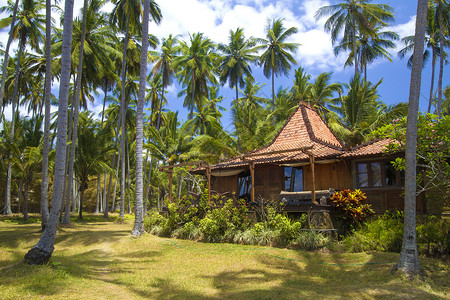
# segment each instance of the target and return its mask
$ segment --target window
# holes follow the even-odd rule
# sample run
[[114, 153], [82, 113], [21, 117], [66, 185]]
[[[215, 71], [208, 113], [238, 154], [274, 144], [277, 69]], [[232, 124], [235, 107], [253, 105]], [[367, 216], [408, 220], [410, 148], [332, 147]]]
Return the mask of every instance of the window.
[[371, 162], [365, 162], [357, 163], [357, 171], [358, 187], [383, 187], [400, 186], [402, 183], [402, 173], [396, 170], [389, 161], [373, 161]]
[[239, 196], [241, 197], [250, 195], [251, 191], [251, 187], [252, 179], [251, 181], [251, 176], [248, 172], [241, 175], [238, 180], [238, 184]]
[[296, 192], [303, 191], [303, 175], [302, 168], [300, 167], [285, 167], [284, 170], [284, 189], [285, 191]]

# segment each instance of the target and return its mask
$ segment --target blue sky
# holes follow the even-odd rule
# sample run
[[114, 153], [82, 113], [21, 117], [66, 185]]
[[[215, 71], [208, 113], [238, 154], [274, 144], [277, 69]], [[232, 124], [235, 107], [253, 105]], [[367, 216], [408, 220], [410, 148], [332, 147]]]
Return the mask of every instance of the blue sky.
[[[298, 27], [298, 33], [292, 38], [292, 42], [301, 43], [295, 57], [299, 65], [293, 67], [289, 77], [279, 77], [275, 79], [276, 90], [280, 87], [286, 88], [292, 86], [293, 73], [298, 66], [302, 66], [313, 78], [322, 72], [333, 72], [332, 80], [336, 82], [348, 82], [353, 73], [353, 68], [349, 67], [344, 69], [345, 54], [335, 57], [332, 52], [332, 47], [329, 34], [324, 32], [323, 27], [325, 19], [316, 21], [314, 15], [318, 8], [327, 5], [339, 3], [340, 1], [306, 0], [284, 0], [278, 1], [256, 0], [166, 0], [157, 1], [161, 8], [163, 16], [163, 22], [158, 26], [152, 23], [150, 27], [151, 32], [160, 38], [166, 37], [170, 34], [180, 34], [182, 39], [187, 39], [189, 33], [202, 32], [216, 43], [226, 43], [231, 29], [242, 27], [247, 37], [264, 37], [264, 29], [268, 18], [283, 18], [285, 27]], [[370, 65], [368, 71], [368, 79], [374, 83], [384, 79], [379, 88], [379, 93], [383, 102], [390, 104], [407, 101], [409, 92], [410, 70], [406, 66], [406, 60], [400, 60], [396, 54], [401, 47], [400, 42], [397, 49], [391, 50], [393, 63], [386, 60], [379, 60]], [[398, 33], [402, 37], [414, 34], [414, 24], [417, 2], [413, 0], [374, 0], [375, 3], [387, 3], [394, 9], [396, 20], [390, 29]], [[176, 97], [179, 87], [174, 85], [169, 88], [168, 99], [168, 109], [177, 110], [184, 121], [187, 117], [187, 109], [182, 107], [183, 100]], [[265, 85], [260, 96], [271, 97], [270, 80], [264, 77], [260, 68], [253, 66], [253, 74], [257, 82]], [[429, 95], [431, 62], [425, 67], [422, 77], [422, 95]], [[234, 92], [226, 85], [219, 90], [225, 99], [222, 105], [229, 110], [230, 103], [234, 96]], [[229, 112], [224, 112], [223, 123], [225, 128], [231, 131], [231, 117]], [[90, 106], [90, 110], [97, 112], [101, 111], [101, 101], [97, 99], [94, 104]], [[2, 30], [0, 34], [0, 41], [5, 44], [8, 30]], [[83, 1], [75, 0], [75, 13], [79, 13]], [[426, 110], [427, 102], [425, 98], [421, 97], [420, 107], [422, 111]], [[444, 73], [444, 87], [449, 84], [446, 66]], [[53, 84], [53, 93], [57, 95], [58, 83]], [[6, 0], [0, 0], [0, 7], [5, 4]], [[108, 5], [104, 10], [110, 10], [112, 6]], [[99, 99], [103, 99], [101, 93]]]

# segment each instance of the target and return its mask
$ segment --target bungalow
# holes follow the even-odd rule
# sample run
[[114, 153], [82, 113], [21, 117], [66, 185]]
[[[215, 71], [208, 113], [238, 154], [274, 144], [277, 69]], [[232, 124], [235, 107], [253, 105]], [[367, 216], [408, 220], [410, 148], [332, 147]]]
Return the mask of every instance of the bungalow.
[[[209, 166], [202, 165], [191, 173], [207, 175], [210, 189], [218, 193], [234, 193], [253, 202], [259, 198], [284, 201], [286, 205], [285, 210], [293, 212], [307, 211], [312, 209], [319, 210], [327, 208], [325, 198], [329, 198], [334, 190], [349, 189], [360, 189], [365, 192], [368, 198], [367, 203], [371, 204], [375, 212], [383, 212], [387, 210], [403, 210], [403, 198], [404, 174], [394, 169], [390, 162], [396, 157], [403, 155], [403, 152], [388, 156], [383, 151], [389, 140], [375, 140], [346, 150], [317, 112], [310, 106], [302, 101], [299, 107], [290, 117], [270, 145], [238, 157]], [[426, 212], [424, 196], [418, 198], [417, 205], [418, 212]]]

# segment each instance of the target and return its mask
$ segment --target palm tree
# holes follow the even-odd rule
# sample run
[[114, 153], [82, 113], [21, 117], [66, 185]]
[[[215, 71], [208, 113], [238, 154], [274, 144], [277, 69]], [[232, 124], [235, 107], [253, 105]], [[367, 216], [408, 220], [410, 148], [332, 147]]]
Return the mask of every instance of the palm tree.
[[290, 92], [292, 98], [293, 98], [300, 101], [306, 101], [309, 97], [311, 84], [310, 86], [309, 81], [311, 77], [302, 67], [299, 67], [295, 72], [294, 76], [293, 85]]
[[[130, 30], [131, 27], [132, 33], [140, 34], [141, 30], [141, 26], [139, 20], [142, 13], [141, 1], [135, 0], [116, 0], [112, 2], [116, 4], [111, 15], [111, 23], [116, 25], [121, 31], [125, 33], [124, 44], [122, 58], [121, 80], [122, 82], [121, 104], [122, 136], [120, 143], [120, 150], [123, 154], [125, 151], [125, 143], [124, 138], [126, 134], [125, 126], [124, 126], [126, 115], [126, 104], [124, 90], [125, 92], [126, 74], [126, 55], [128, 46]], [[124, 220], [125, 186], [125, 155], [122, 155], [121, 166], [121, 207], [120, 218]], [[150, 13], [157, 24], [161, 21], [161, 13], [158, 7], [154, 1], [151, 1], [150, 6]]]
[[[364, 80], [367, 80], [367, 65], [379, 58], [384, 58], [392, 62], [391, 55], [386, 49], [392, 49], [396, 47], [396, 45], [393, 41], [400, 39], [397, 33], [390, 31], [380, 31], [385, 27], [380, 25], [376, 24], [371, 27], [371, 32], [362, 29], [360, 34], [356, 35], [356, 55], [359, 59], [359, 70], [364, 71]], [[355, 55], [352, 49], [352, 42], [348, 41], [340, 44], [333, 49], [336, 56], [343, 51], [350, 50], [351, 51], [345, 63], [344, 67], [353, 65]]]
[[[196, 102], [200, 101], [201, 97], [208, 94], [207, 86], [208, 82], [216, 85], [216, 80], [214, 74], [214, 64], [216, 57], [213, 51], [215, 46], [213, 42], [209, 38], [205, 38], [202, 33], [197, 33], [189, 35], [190, 41], [190, 45], [184, 41], [180, 41], [180, 51], [182, 55], [175, 58], [175, 68], [180, 68], [176, 75], [179, 81], [186, 89], [186, 99], [184, 105], [190, 108], [189, 119], [193, 118], [194, 107]], [[188, 96], [189, 92], [191, 93], [190, 100]]]
[[[394, 17], [392, 8], [386, 4], [376, 4], [370, 3], [372, 0], [345, 0], [343, 3], [322, 7], [316, 12], [315, 16], [316, 20], [326, 16], [330, 15], [324, 25], [324, 27], [327, 32], [331, 32], [331, 40], [334, 45], [342, 32], [343, 32], [343, 37], [340, 44], [345, 44], [352, 45], [351, 49], [354, 54], [358, 53], [357, 48], [357, 35], [365, 32], [370, 35], [374, 35], [374, 30], [373, 29], [375, 25], [387, 26], [389, 21], [393, 21]], [[359, 63], [357, 54], [353, 56], [355, 71], [355, 77], [358, 72]]]
[[[156, 61], [154, 66], [151, 71], [154, 77], [157, 72], [161, 73], [162, 82], [161, 89], [162, 87], [157, 123], [156, 127], [159, 129], [161, 120], [161, 112], [165, 95], [165, 88], [171, 84], [173, 76], [175, 71], [174, 66], [174, 59], [178, 52], [178, 47], [176, 46], [178, 42], [177, 36], [173, 37], [170, 34], [167, 39], [163, 39], [162, 42], [161, 52], [159, 55], [159, 60]], [[152, 115], [153, 113], [153, 105], [152, 107]]]
[[32, 183], [34, 174], [38, 169], [41, 162], [41, 140], [42, 134], [41, 127], [43, 118], [40, 116], [35, 116], [34, 118], [28, 119], [21, 119], [19, 123], [20, 137], [16, 137], [13, 142], [9, 145], [12, 153], [11, 159], [13, 164], [14, 174], [21, 174], [21, 178], [24, 188], [24, 201], [23, 210], [24, 219], [28, 221], [28, 214], [27, 207], [30, 187]]
[[112, 148], [105, 141], [105, 132], [101, 131], [97, 132], [99, 124], [95, 125], [91, 113], [80, 113], [80, 119], [77, 148], [74, 169], [76, 177], [79, 183], [80, 201], [79, 214], [79, 218], [82, 219], [82, 208], [84, 196], [84, 192], [88, 187], [89, 177], [99, 174], [101, 172], [111, 170], [106, 161]]
[[[450, 6], [447, 1], [439, 0], [434, 0], [438, 2], [437, 3], [437, 16], [439, 27], [439, 35], [440, 49], [444, 49], [444, 30], [447, 36], [450, 30], [450, 26], [448, 25], [450, 20]], [[443, 52], [440, 56], [439, 66], [438, 87], [437, 111], [438, 116], [441, 116], [443, 88], [442, 84], [443, 72], [444, 57]], [[448, 39], [445, 39], [447, 42], [448, 45]], [[448, 24], [445, 27], [444, 24]]]
[[[434, 90], [435, 72], [435, 68], [437, 57], [443, 55], [443, 51], [439, 44], [439, 29], [438, 20], [436, 20], [436, 11], [434, 6], [428, 6], [427, 15], [427, 22], [425, 32], [425, 42], [427, 47], [424, 49], [423, 56], [422, 60], [424, 64], [427, 62], [430, 57], [430, 50], [427, 48], [431, 49], [431, 61], [432, 65], [431, 70], [431, 80], [427, 112], [429, 113], [431, 112], [431, 108]], [[403, 44], [404, 42], [405, 47], [401, 49], [398, 53], [399, 57], [403, 58], [409, 53], [413, 51], [415, 46], [415, 36], [407, 36], [402, 39]], [[407, 66], [411, 68], [413, 60], [413, 55], [411, 55], [408, 60]]]
[[52, 202], [48, 224], [43, 233], [39, 241], [25, 256], [25, 261], [29, 264], [45, 264], [50, 258], [54, 249], [54, 244], [56, 233], [58, 227], [60, 211], [62, 203], [65, 174], [65, 167], [67, 116], [67, 105], [68, 101], [70, 80], [71, 58], [70, 54], [71, 52], [72, 27], [73, 19], [73, 0], [66, 0], [65, 4], [63, 30], [63, 40], [59, 97], [58, 119], [57, 140], [55, 158], [55, 166]]
[[219, 64], [218, 70], [220, 73], [220, 81], [223, 86], [228, 80], [230, 88], [235, 88], [236, 96], [236, 101], [238, 98], [238, 86], [242, 89], [245, 85], [244, 76], [252, 79], [252, 71], [249, 62], [254, 62], [257, 60], [257, 56], [252, 54], [258, 51], [255, 40], [253, 38], [245, 39], [244, 33], [242, 28], [238, 28], [234, 31], [230, 30], [229, 44], [219, 44], [218, 49], [222, 54]]
[[[9, 53], [10, 46], [12, 42], [13, 38], [13, 34], [16, 20], [16, 16], [18, 8], [19, 0], [16, 0], [12, 12], [11, 20], [10, 25], [10, 29], [7, 42], [6, 47], [4, 54], [4, 58], [2, 68], [2, 77], [0, 87], [0, 108], [3, 107], [3, 101], [4, 93], [6, 78]], [[3, 23], [3, 19], [2, 21], [1, 20], [0, 23]], [[0, 122], [1, 124], [1, 119]]]
[[274, 109], [275, 103], [274, 76], [282, 75], [283, 74], [287, 76], [290, 70], [292, 64], [298, 64], [291, 53], [295, 53], [300, 44], [296, 43], [290, 43], [286, 42], [289, 37], [298, 32], [297, 28], [293, 27], [286, 29], [283, 25], [283, 19], [272, 20], [271, 23], [269, 19], [265, 30], [266, 34], [266, 39], [259, 38], [255, 40], [266, 49], [260, 58], [260, 63], [263, 67], [263, 72], [267, 79], [271, 76], [272, 80], [272, 106]]
[[[67, 183], [66, 196], [65, 198], [66, 202], [64, 219], [62, 221], [63, 224], [70, 224], [70, 207], [72, 192], [72, 182], [76, 148], [77, 140], [77, 136], [79, 117], [79, 98], [81, 86], [81, 82], [83, 66], [83, 60], [85, 39], [86, 33], [87, 11], [88, 1], [84, 0], [83, 8], [82, 13], [82, 26], [80, 44], [78, 62], [77, 73], [75, 85], [74, 90], [74, 96], [72, 104], [74, 108], [72, 133], [70, 150], [68, 172]], [[80, 203], [80, 213], [81, 211], [81, 201]]]
[[46, 228], [49, 216], [48, 203], [48, 163], [50, 135], [50, 111], [51, 87], [52, 75], [51, 71], [52, 66], [51, 43], [51, 28], [52, 24], [51, 11], [51, 0], [46, 0], [46, 23], [45, 46], [45, 73], [44, 96], [45, 109], [44, 116], [44, 130], [42, 156], [42, 170], [41, 193], [41, 218], [42, 216], [41, 224], [42, 232]]
[[329, 113], [328, 124], [340, 140], [348, 147], [354, 146], [365, 141], [368, 134], [379, 127], [392, 121], [393, 119], [404, 116], [406, 113], [407, 106], [402, 103], [389, 107], [378, 100], [379, 96], [376, 90], [382, 81], [379, 81], [375, 86], [370, 82], [364, 81], [358, 73], [357, 76], [352, 78], [350, 82], [348, 94], [339, 98], [336, 104], [330, 104], [329, 107], [333, 112]]
[[[142, 30], [142, 45], [141, 54], [139, 90], [137, 107], [136, 138], [136, 174], [135, 207], [135, 221], [134, 228], [132, 231], [132, 235], [139, 236], [144, 233], [144, 226], [143, 197], [143, 136], [144, 132], [143, 125], [144, 111], [143, 113], [145, 99], [146, 79], [147, 67], [148, 47], [149, 43], [148, 38], [148, 27], [150, 10], [150, 6], [153, 1], [145, 0], [144, 5], [144, 10]], [[155, 2], [153, 6], [157, 6]]]
[[[12, 99], [12, 110], [13, 116], [15, 115], [16, 101], [19, 102], [16, 98], [18, 98], [19, 78], [20, 73], [21, 57], [28, 42], [34, 50], [39, 50], [39, 44], [42, 39], [43, 19], [43, 15], [39, 14], [39, 12], [43, 7], [41, 1], [27, 0], [23, 0], [18, 11], [18, 21], [12, 33], [15, 38], [19, 39], [19, 50], [17, 56], [14, 84], [14, 89]], [[11, 178], [11, 163], [8, 166], [5, 202], [5, 214], [11, 214], [10, 202]], [[0, 28], [7, 26], [12, 19], [7, 18], [2, 20], [3, 21]], [[15, 118], [12, 118], [11, 135], [12, 137], [14, 134], [14, 122]], [[12, 10], [10, 6], [6, 6], [1, 8], [3, 11]]]
[[338, 93], [340, 94], [343, 88], [341, 84], [337, 83], [330, 83], [332, 73], [321, 73], [309, 86], [309, 97], [306, 101], [313, 105], [322, 118], [326, 119], [328, 111], [330, 110], [326, 107], [330, 104], [334, 102], [333, 94]]
[[409, 102], [407, 123], [406, 140], [405, 163], [405, 196], [404, 225], [402, 249], [400, 255], [399, 262], [396, 267], [409, 275], [414, 275], [421, 272], [417, 247], [416, 222], [416, 169], [417, 123], [421, 81], [421, 72], [423, 64], [423, 56], [422, 56], [424, 45], [425, 33], [428, 0], [418, 0], [418, 4], [416, 21], [415, 40], [417, 41], [414, 46]]

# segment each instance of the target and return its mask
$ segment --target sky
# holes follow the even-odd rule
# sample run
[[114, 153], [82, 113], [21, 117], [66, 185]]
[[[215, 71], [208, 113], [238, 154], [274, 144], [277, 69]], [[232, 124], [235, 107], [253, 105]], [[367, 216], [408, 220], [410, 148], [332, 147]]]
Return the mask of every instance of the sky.
[[[157, 0], [162, 12], [163, 18], [159, 26], [154, 23], [150, 23], [150, 33], [161, 39], [171, 34], [180, 35], [181, 39], [188, 40], [190, 34], [201, 32], [216, 43], [227, 43], [230, 31], [239, 27], [243, 28], [246, 37], [265, 37], [264, 31], [268, 19], [282, 18], [285, 28], [295, 27], [299, 30], [290, 41], [301, 44], [294, 56], [299, 65], [293, 65], [289, 76], [280, 76], [275, 79], [275, 91], [279, 88], [291, 88], [295, 70], [301, 65], [313, 79], [323, 72], [332, 72], [332, 82], [348, 83], [354, 72], [354, 67], [343, 68], [347, 53], [335, 57], [329, 34], [324, 31], [323, 25], [327, 18], [315, 20], [314, 14], [322, 6], [339, 3], [341, 1], [307, 0], [280, 0], [276, 1], [256, 0]], [[396, 54], [403, 46], [399, 40], [396, 49], [390, 50], [392, 61], [384, 60], [377, 60], [368, 67], [368, 80], [374, 83], [383, 80], [378, 89], [380, 99], [388, 105], [408, 101], [410, 77], [410, 70], [406, 65], [406, 59], [401, 60]], [[396, 32], [402, 37], [414, 34], [415, 19], [417, 4], [415, 0], [376, 0], [372, 2], [388, 4], [393, 8], [396, 19], [388, 30]], [[183, 120], [187, 119], [188, 109], [182, 107], [183, 99], [178, 99], [177, 94], [180, 88], [176, 83], [168, 88], [168, 109], [178, 111]], [[429, 62], [423, 70], [420, 106], [421, 111], [426, 111], [431, 78], [431, 63]], [[263, 76], [261, 68], [252, 66], [255, 81], [264, 84], [260, 96], [271, 98], [271, 80]], [[230, 111], [231, 100], [234, 98], [235, 92], [226, 85], [219, 90], [225, 100], [220, 104]], [[223, 113], [222, 121], [225, 129], [232, 131], [231, 115], [229, 111]], [[102, 92], [93, 105], [89, 104], [89, 110], [99, 113], [102, 107]], [[0, 33], [0, 42], [5, 46], [9, 29], [2, 29]], [[75, 0], [74, 14], [80, 15], [83, 0]], [[443, 86], [449, 85], [448, 66], [444, 70]], [[58, 83], [54, 82], [52, 92], [58, 96]], [[112, 10], [112, 4], [108, 4], [103, 10], [108, 11]], [[10, 118], [10, 107], [5, 110], [6, 117]], [[4, 6], [7, 0], [0, 0], [0, 6]], [[0, 13], [0, 19], [6, 16]]]

